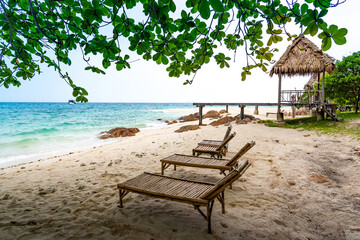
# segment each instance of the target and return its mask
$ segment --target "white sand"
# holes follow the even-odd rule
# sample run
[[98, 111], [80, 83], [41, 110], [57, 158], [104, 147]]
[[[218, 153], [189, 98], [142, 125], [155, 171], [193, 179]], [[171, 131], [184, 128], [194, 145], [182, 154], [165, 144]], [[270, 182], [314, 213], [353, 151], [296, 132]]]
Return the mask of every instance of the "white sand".
[[[267, 127], [262, 124], [232, 125], [237, 136], [231, 141], [227, 158], [231, 158], [245, 143], [254, 140], [257, 144], [242, 158], [251, 160], [252, 165], [240, 180], [235, 182], [233, 189], [225, 190], [226, 214], [222, 214], [220, 202], [215, 202], [212, 218], [213, 235], [207, 234], [207, 224], [198, 212], [190, 205], [129, 193], [124, 201], [124, 208], [118, 208], [118, 194], [116, 184], [127, 180], [145, 171], [160, 173], [160, 159], [174, 153], [191, 154], [191, 150], [201, 139], [222, 139], [226, 130], [225, 126], [202, 126], [199, 130], [181, 133], [173, 133], [182, 125], [197, 124], [197, 122], [172, 125], [162, 129], [144, 130], [134, 137], [122, 138], [115, 143], [34, 162], [0, 170], [0, 239], [177, 239], [360, 239], [360, 159], [352, 149], [360, 147], [359, 141], [344, 137], [333, 137], [312, 132]], [[165, 175], [211, 182], [215, 182], [222, 178], [219, 171], [178, 166], [177, 171], [170, 168], [165, 171]], [[322, 174], [330, 180], [331, 184], [310, 182], [307, 178], [315, 173]], [[260, 109], [262, 119], [267, 110]], [[234, 108], [233, 113], [239, 113], [239, 108]]]

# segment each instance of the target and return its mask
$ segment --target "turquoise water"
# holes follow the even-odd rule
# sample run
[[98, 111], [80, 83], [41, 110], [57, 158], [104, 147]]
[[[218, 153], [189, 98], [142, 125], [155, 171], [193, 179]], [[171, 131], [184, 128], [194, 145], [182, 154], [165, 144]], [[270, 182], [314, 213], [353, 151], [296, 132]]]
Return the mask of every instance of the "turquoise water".
[[83, 146], [93, 146], [113, 141], [112, 139], [108, 140], [102, 140], [98, 139], [98, 135], [101, 131], [105, 131], [117, 127], [126, 127], [153, 128], [165, 126], [165, 122], [157, 120], [159, 118], [166, 120], [175, 119], [185, 114], [175, 110], [190, 108], [197, 110], [192, 104], [178, 103], [91, 103], [70, 105], [66, 103], [0, 103], [0, 166], [15, 164], [29, 159], [33, 160], [37, 157], [58, 152], [70, 150]]

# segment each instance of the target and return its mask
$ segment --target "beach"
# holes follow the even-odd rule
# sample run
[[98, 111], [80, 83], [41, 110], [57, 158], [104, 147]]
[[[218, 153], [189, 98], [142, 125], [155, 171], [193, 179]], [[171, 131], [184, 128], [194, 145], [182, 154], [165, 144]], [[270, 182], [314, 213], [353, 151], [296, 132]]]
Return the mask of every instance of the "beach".
[[[136, 136], [120, 138], [110, 143], [37, 160], [0, 169], [0, 239], [360, 239], [360, 190], [358, 184], [360, 177], [359, 141], [350, 137], [325, 135], [307, 131], [269, 127], [262, 123], [232, 124], [236, 135], [229, 145], [229, 151], [224, 158], [229, 159], [237, 153], [247, 142], [255, 141], [256, 145], [238, 161], [248, 159], [252, 164], [241, 178], [234, 183], [231, 189], [225, 189], [225, 214], [221, 214], [221, 203], [215, 202], [212, 217], [212, 234], [207, 234], [207, 223], [192, 205], [159, 199], [133, 193], [129, 193], [124, 200], [124, 208], [119, 208], [119, 194], [116, 185], [144, 172], [161, 173], [160, 159], [176, 153], [190, 155], [193, 148], [203, 139], [213, 139], [222, 140], [227, 127], [223, 125], [215, 127], [210, 125], [202, 126], [198, 130], [179, 133], [173, 132], [183, 125], [198, 125], [198, 121], [168, 125], [158, 128], [141, 130]], [[176, 171], [171, 167], [165, 171], [165, 175], [174, 177], [215, 183], [224, 177], [216, 170], [178, 166]], [[270, 109], [260, 108], [260, 115], [254, 116], [263, 119], [275, 119], [275, 116], [265, 117], [266, 111], [276, 112], [274, 108]], [[230, 108], [231, 116], [239, 114], [239, 108]], [[246, 114], [253, 114], [253, 108], [245, 108]], [[194, 113], [196, 109], [186, 109], [186, 113]], [[213, 120], [204, 119], [203, 123], [208, 124]], [[205, 108], [205, 113], [209, 110], [218, 108]], [[320, 181], [315, 176], [321, 176]]]

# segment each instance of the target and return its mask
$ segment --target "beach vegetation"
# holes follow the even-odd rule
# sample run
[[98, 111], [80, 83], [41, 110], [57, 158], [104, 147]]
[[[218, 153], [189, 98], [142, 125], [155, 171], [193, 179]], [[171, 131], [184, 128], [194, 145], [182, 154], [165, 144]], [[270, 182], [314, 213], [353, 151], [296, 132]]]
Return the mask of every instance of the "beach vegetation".
[[355, 110], [355, 114], [358, 113], [360, 97], [360, 51], [345, 57], [340, 61], [336, 61], [336, 65], [337, 71], [330, 75], [326, 75], [325, 82], [325, 86], [326, 96], [334, 100], [337, 104], [342, 105], [353, 105]]
[[[189, 0], [185, 1], [163, 0], [63, 0], [59, 1], [51, 0], [0, 0], [0, 87], [19, 86], [23, 80], [30, 80], [46, 66], [55, 69], [71, 88], [76, 101], [87, 102], [87, 91], [76, 84], [63, 67], [72, 65], [72, 52], [80, 53], [87, 65], [84, 70], [104, 75], [111, 65], [119, 71], [130, 68], [133, 61], [132, 52], [148, 61], [152, 61], [165, 66], [170, 77], [190, 76], [183, 84], [191, 84], [196, 74], [204, 64], [215, 61], [220, 68], [228, 67], [231, 60], [242, 47], [245, 51], [245, 63], [241, 75], [243, 81], [257, 67], [266, 72], [273, 61], [274, 52], [279, 50], [273, 45], [286, 39], [289, 41], [298, 36], [286, 28], [291, 22], [303, 30], [305, 35], [317, 36], [322, 40], [322, 50], [329, 50], [333, 43], [341, 45], [346, 43], [347, 29], [325, 23], [324, 18], [330, 10], [346, 0], [317, 0], [295, 1], [265, 0]], [[101, 65], [96, 64], [91, 59], [101, 59]], [[220, 46], [227, 51], [217, 50]]]
[[344, 121], [334, 121], [330, 119], [326, 119], [317, 121], [316, 117], [305, 117], [290, 119], [285, 119], [286, 125], [284, 126], [278, 126], [274, 124], [272, 120], [263, 120], [262, 122], [267, 124], [270, 127], [278, 127], [289, 128], [293, 129], [314, 131], [322, 134], [337, 135], [346, 135], [354, 137], [360, 140], [360, 115], [355, 113], [354, 111], [350, 112], [341, 112], [337, 112], [338, 117], [342, 118]]

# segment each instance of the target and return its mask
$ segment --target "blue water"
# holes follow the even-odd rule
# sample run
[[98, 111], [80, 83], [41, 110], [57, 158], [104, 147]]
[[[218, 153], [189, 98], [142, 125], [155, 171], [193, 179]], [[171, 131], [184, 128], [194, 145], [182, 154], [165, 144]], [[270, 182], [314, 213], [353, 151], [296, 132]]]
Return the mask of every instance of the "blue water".
[[25, 159], [40, 156], [45, 153], [53, 153], [57, 151], [63, 151], [70, 150], [77, 147], [97, 145], [106, 143], [113, 140], [102, 140], [98, 139], [99, 133], [116, 127], [129, 127], [146, 128], [166, 126], [164, 122], [156, 119], [172, 120], [184, 115], [181, 111], [176, 111], [176, 109], [184, 109], [191, 108], [198, 111], [191, 103], [91, 103], [70, 105], [66, 103], [0, 103], [0, 166], [9, 165], [21, 162]]

